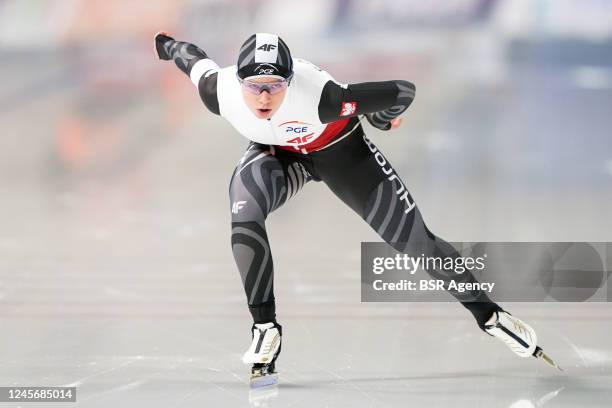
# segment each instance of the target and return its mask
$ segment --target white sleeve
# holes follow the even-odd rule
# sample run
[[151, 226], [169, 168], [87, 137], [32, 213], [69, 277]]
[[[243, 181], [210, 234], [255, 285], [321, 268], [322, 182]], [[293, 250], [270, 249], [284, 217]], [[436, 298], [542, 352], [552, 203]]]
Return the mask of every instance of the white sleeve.
[[193, 84], [198, 88], [200, 80], [203, 76], [207, 77], [213, 73], [218, 71], [219, 67], [214, 61], [208, 58], [200, 60], [194, 64], [191, 70], [190, 74], [190, 78]]

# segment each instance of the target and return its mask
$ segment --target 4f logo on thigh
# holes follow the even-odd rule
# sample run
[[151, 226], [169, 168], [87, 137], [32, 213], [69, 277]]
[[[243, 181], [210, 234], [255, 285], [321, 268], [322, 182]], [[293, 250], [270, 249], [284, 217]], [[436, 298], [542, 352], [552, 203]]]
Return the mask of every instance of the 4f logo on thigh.
[[405, 187], [402, 182], [396, 174], [390, 164], [389, 165], [384, 157], [380, 151], [378, 151], [377, 147], [371, 143], [367, 137], [363, 135], [364, 140], [370, 150], [374, 155], [377, 162], [381, 168], [384, 174], [388, 176], [389, 181], [397, 180], [400, 186], [396, 193], [399, 197], [400, 201], [405, 201], [406, 206], [405, 213], [409, 213], [416, 205], [411, 199], [406, 188]]
[[231, 212], [234, 214], [236, 214], [245, 206], [246, 202], [247, 201], [235, 201], [237, 202], [233, 202]]

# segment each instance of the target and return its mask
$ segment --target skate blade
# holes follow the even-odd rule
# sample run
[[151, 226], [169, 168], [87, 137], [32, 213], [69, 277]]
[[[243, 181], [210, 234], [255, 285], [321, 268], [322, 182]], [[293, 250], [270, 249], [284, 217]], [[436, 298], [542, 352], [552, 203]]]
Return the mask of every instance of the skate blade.
[[546, 353], [544, 353], [542, 349], [538, 346], [534, 352], [533, 355], [537, 358], [542, 360], [550, 366], [559, 370], [560, 371], [564, 371], [561, 367], [556, 364]]
[[270, 387], [274, 386], [278, 384], [278, 375], [276, 372], [271, 374], [261, 375], [255, 375], [250, 378], [250, 389], [257, 389], [266, 387]]

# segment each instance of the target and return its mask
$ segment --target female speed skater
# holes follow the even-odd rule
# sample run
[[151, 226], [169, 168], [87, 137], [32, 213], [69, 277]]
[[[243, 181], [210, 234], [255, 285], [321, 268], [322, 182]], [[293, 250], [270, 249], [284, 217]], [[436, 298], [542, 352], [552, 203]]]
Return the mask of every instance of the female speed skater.
[[[374, 127], [384, 131], [397, 128], [401, 123], [400, 115], [409, 107], [415, 97], [415, 85], [405, 80], [341, 84], [325, 71], [305, 60], [292, 57], [286, 43], [275, 34], [259, 33], [251, 35], [241, 46], [236, 65], [221, 68], [194, 44], [177, 40], [162, 32], [155, 35], [155, 49], [160, 60], [171, 60], [190, 78], [209, 111], [226, 119], [242, 135], [251, 141], [232, 174], [229, 190], [231, 217], [231, 247], [242, 281], [253, 320], [251, 345], [243, 356], [243, 362], [251, 365], [251, 383], [253, 387], [276, 383], [275, 364], [281, 350], [282, 329], [276, 318], [273, 284], [273, 262], [265, 225], [267, 216], [291, 198], [309, 181], [323, 181], [332, 192], [375, 230], [383, 240], [401, 253], [418, 256], [414, 251], [417, 246], [426, 255], [460, 256], [452, 246], [436, 236], [427, 228], [419, 210], [398, 174], [376, 146], [365, 135], [359, 117], [364, 117]], [[508, 345], [520, 357], [538, 356], [554, 366], [538, 345], [535, 332], [531, 327], [502, 309], [482, 291], [460, 292], [448, 290], [473, 315], [480, 329]], [[478, 282], [470, 271], [452, 275], [464, 282]], [[440, 271], [426, 270], [430, 275], [447, 280], [451, 278]]]

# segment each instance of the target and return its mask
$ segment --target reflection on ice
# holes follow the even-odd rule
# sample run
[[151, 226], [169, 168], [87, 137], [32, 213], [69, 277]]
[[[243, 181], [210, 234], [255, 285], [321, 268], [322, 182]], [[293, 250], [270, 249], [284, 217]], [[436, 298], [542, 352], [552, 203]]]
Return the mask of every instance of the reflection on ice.
[[249, 392], [249, 403], [251, 407], [256, 408], [264, 408], [271, 407], [274, 400], [279, 394], [278, 386], [272, 386], [256, 389], [251, 389]]
[[548, 393], [543, 396], [535, 401], [527, 399], [520, 399], [512, 403], [508, 408], [538, 408], [543, 406], [557, 396], [564, 388], [563, 386], [558, 389]]

